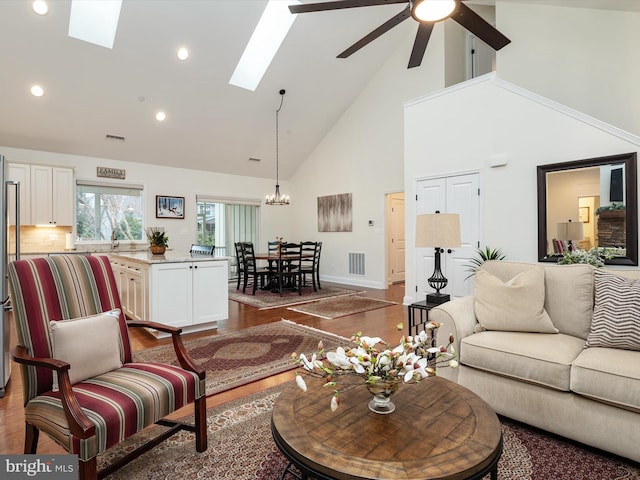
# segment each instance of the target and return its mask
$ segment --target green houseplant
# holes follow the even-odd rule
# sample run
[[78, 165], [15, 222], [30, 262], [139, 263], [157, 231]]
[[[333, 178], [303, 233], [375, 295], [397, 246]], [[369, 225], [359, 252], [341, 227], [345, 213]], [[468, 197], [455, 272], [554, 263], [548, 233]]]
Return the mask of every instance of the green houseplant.
[[164, 231], [164, 228], [158, 227], [149, 227], [146, 229], [147, 238], [150, 244], [150, 251], [154, 254], [163, 254], [168, 246], [168, 242], [169, 238]]
[[503, 260], [506, 256], [501, 249], [493, 249], [487, 246], [483, 249], [480, 248], [476, 249], [476, 256], [470, 259], [471, 264], [466, 265], [467, 269], [466, 271], [471, 272], [469, 276], [465, 278], [465, 280], [470, 278], [474, 275], [476, 271], [485, 261], [492, 260]]

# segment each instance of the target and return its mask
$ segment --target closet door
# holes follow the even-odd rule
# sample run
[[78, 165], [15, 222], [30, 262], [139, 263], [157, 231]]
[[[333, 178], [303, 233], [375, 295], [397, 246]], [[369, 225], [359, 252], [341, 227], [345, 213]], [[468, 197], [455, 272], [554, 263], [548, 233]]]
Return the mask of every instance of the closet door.
[[[469, 273], [466, 266], [474, 255], [476, 249], [479, 244], [480, 218], [479, 173], [468, 174], [421, 180], [417, 181], [417, 206], [416, 211], [417, 215], [439, 211], [443, 213], [457, 213], [460, 217], [461, 247], [445, 247], [444, 253], [441, 253], [441, 267], [448, 283], [443, 292], [455, 297], [465, 296], [472, 293], [473, 287], [472, 279], [467, 279]], [[426, 293], [434, 291], [428, 284], [427, 280], [432, 274], [434, 270], [434, 260], [435, 248], [416, 248], [417, 267], [416, 272], [416, 300], [423, 300]]]

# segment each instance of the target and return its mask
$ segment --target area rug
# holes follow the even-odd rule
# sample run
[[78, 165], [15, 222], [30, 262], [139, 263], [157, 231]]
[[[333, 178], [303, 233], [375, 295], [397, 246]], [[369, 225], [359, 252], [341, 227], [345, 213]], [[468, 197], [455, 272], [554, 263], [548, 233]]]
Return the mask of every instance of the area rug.
[[[322, 339], [325, 349], [331, 349], [350, 344], [350, 340], [333, 334], [285, 320], [258, 326], [226, 334], [212, 335], [191, 340], [184, 340], [185, 347], [195, 361], [202, 365], [206, 370], [206, 394], [210, 395], [246, 384], [297, 367], [291, 360], [291, 353], [296, 352], [312, 352], [317, 350], [318, 342]], [[172, 344], [139, 351], [134, 354], [134, 360], [164, 363], [178, 365]]]
[[338, 287], [326, 286], [314, 292], [312, 288], [303, 289], [303, 294], [300, 295], [296, 292], [288, 290], [283, 290], [282, 295], [269, 291], [257, 290], [255, 295], [252, 295], [248, 289], [246, 294], [242, 294], [240, 290], [235, 290], [235, 284], [229, 284], [229, 299], [241, 303], [263, 310], [299, 304], [316, 301], [323, 298], [334, 297], [363, 293], [362, 291]]
[[[181, 432], [107, 478], [114, 480], [206, 479], [225, 480], [275, 480], [279, 478], [288, 462], [279, 452], [272, 439], [270, 428], [270, 418], [273, 405], [283, 387], [279, 386], [209, 409], [207, 415], [209, 449], [201, 454], [196, 453], [193, 434]], [[499, 463], [498, 480], [640, 480], [640, 465], [607, 455], [544, 432], [501, 418], [504, 441], [504, 450]], [[165, 427], [155, 427], [106, 452], [98, 458], [99, 468], [118, 458], [136, 444], [161, 431]], [[293, 476], [287, 475], [284, 480], [293, 480]]]
[[354, 295], [351, 295], [334, 299], [328, 299], [300, 305], [293, 307], [288, 307], [288, 310], [299, 312], [325, 319], [332, 319], [381, 308], [397, 304], [396, 302], [381, 300]]

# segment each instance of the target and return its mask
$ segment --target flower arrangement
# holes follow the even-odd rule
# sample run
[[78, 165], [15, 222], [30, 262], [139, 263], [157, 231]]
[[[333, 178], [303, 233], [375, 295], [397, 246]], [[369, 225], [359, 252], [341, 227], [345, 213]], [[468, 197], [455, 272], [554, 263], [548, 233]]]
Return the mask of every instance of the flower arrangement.
[[[363, 336], [361, 332], [356, 333], [351, 339], [356, 345], [346, 351], [342, 346], [325, 353], [322, 342], [318, 346], [318, 351], [312, 354], [310, 358], [303, 353], [299, 354], [293, 352], [292, 357], [293, 361], [301, 366], [304, 374], [325, 378], [324, 387], [333, 389], [330, 406], [332, 411], [336, 410], [340, 402], [339, 383], [346, 383], [351, 388], [364, 383], [373, 392], [372, 386], [390, 382], [395, 384], [392, 391], [401, 383], [415, 383], [427, 377], [436, 375], [436, 365], [456, 368], [458, 364], [453, 345], [453, 336], [451, 335], [447, 346], [435, 347], [435, 333], [441, 324], [437, 322], [429, 322], [417, 336], [402, 336], [398, 345], [393, 347], [378, 337]], [[302, 374], [296, 372], [296, 381], [299, 388], [306, 392], [308, 388]], [[358, 378], [355, 382], [344, 381], [348, 376]], [[398, 323], [397, 327], [401, 332], [404, 326]]]
[[167, 247], [169, 238], [165, 233], [163, 227], [148, 227], [144, 229], [148, 238], [150, 245], [155, 246]]
[[594, 247], [587, 251], [578, 248], [571, 251], [567, 251], [563, 252], [562, 256], [557, 263], [561, 265], [576, 264], [589, 264], [598, 267], [603, 267], [605, 264], [605, 260], [610, 259], [614, 257], [613, 251], [609, 249]]

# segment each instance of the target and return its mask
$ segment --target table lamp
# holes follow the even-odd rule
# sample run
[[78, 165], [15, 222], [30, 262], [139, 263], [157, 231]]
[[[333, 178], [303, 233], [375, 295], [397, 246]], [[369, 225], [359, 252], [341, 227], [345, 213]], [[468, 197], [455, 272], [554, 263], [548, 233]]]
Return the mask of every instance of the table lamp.
[[440, 290], [446, 287], [448, 281], [444, 276], [441, 270], [441, 250], [445, 247], [457, 247], [461, 246], [459, 214], [442, 214], [437, 212], [434, 214], [425, 214], [417, 216], [416, 225], [416, 247], [435, 247], [435, 266], [433, 275], [428, 279], [428, 283], [436, 292], [427, 294], [426, 299], [427, 303], [440, 304], [449, 301], [450, 295], [440, 293]]
[[583, 222], [573, 222], [570, 220], [567, 222], [561, 222], [557, 224], [557, 239], [559, 240], [568, 241], [568, 248], [569, 252], [573, 252], [573, 248], [572, 241], [574, 240], [578, 241], [583, 240], [584, 236], [584, 226]]

